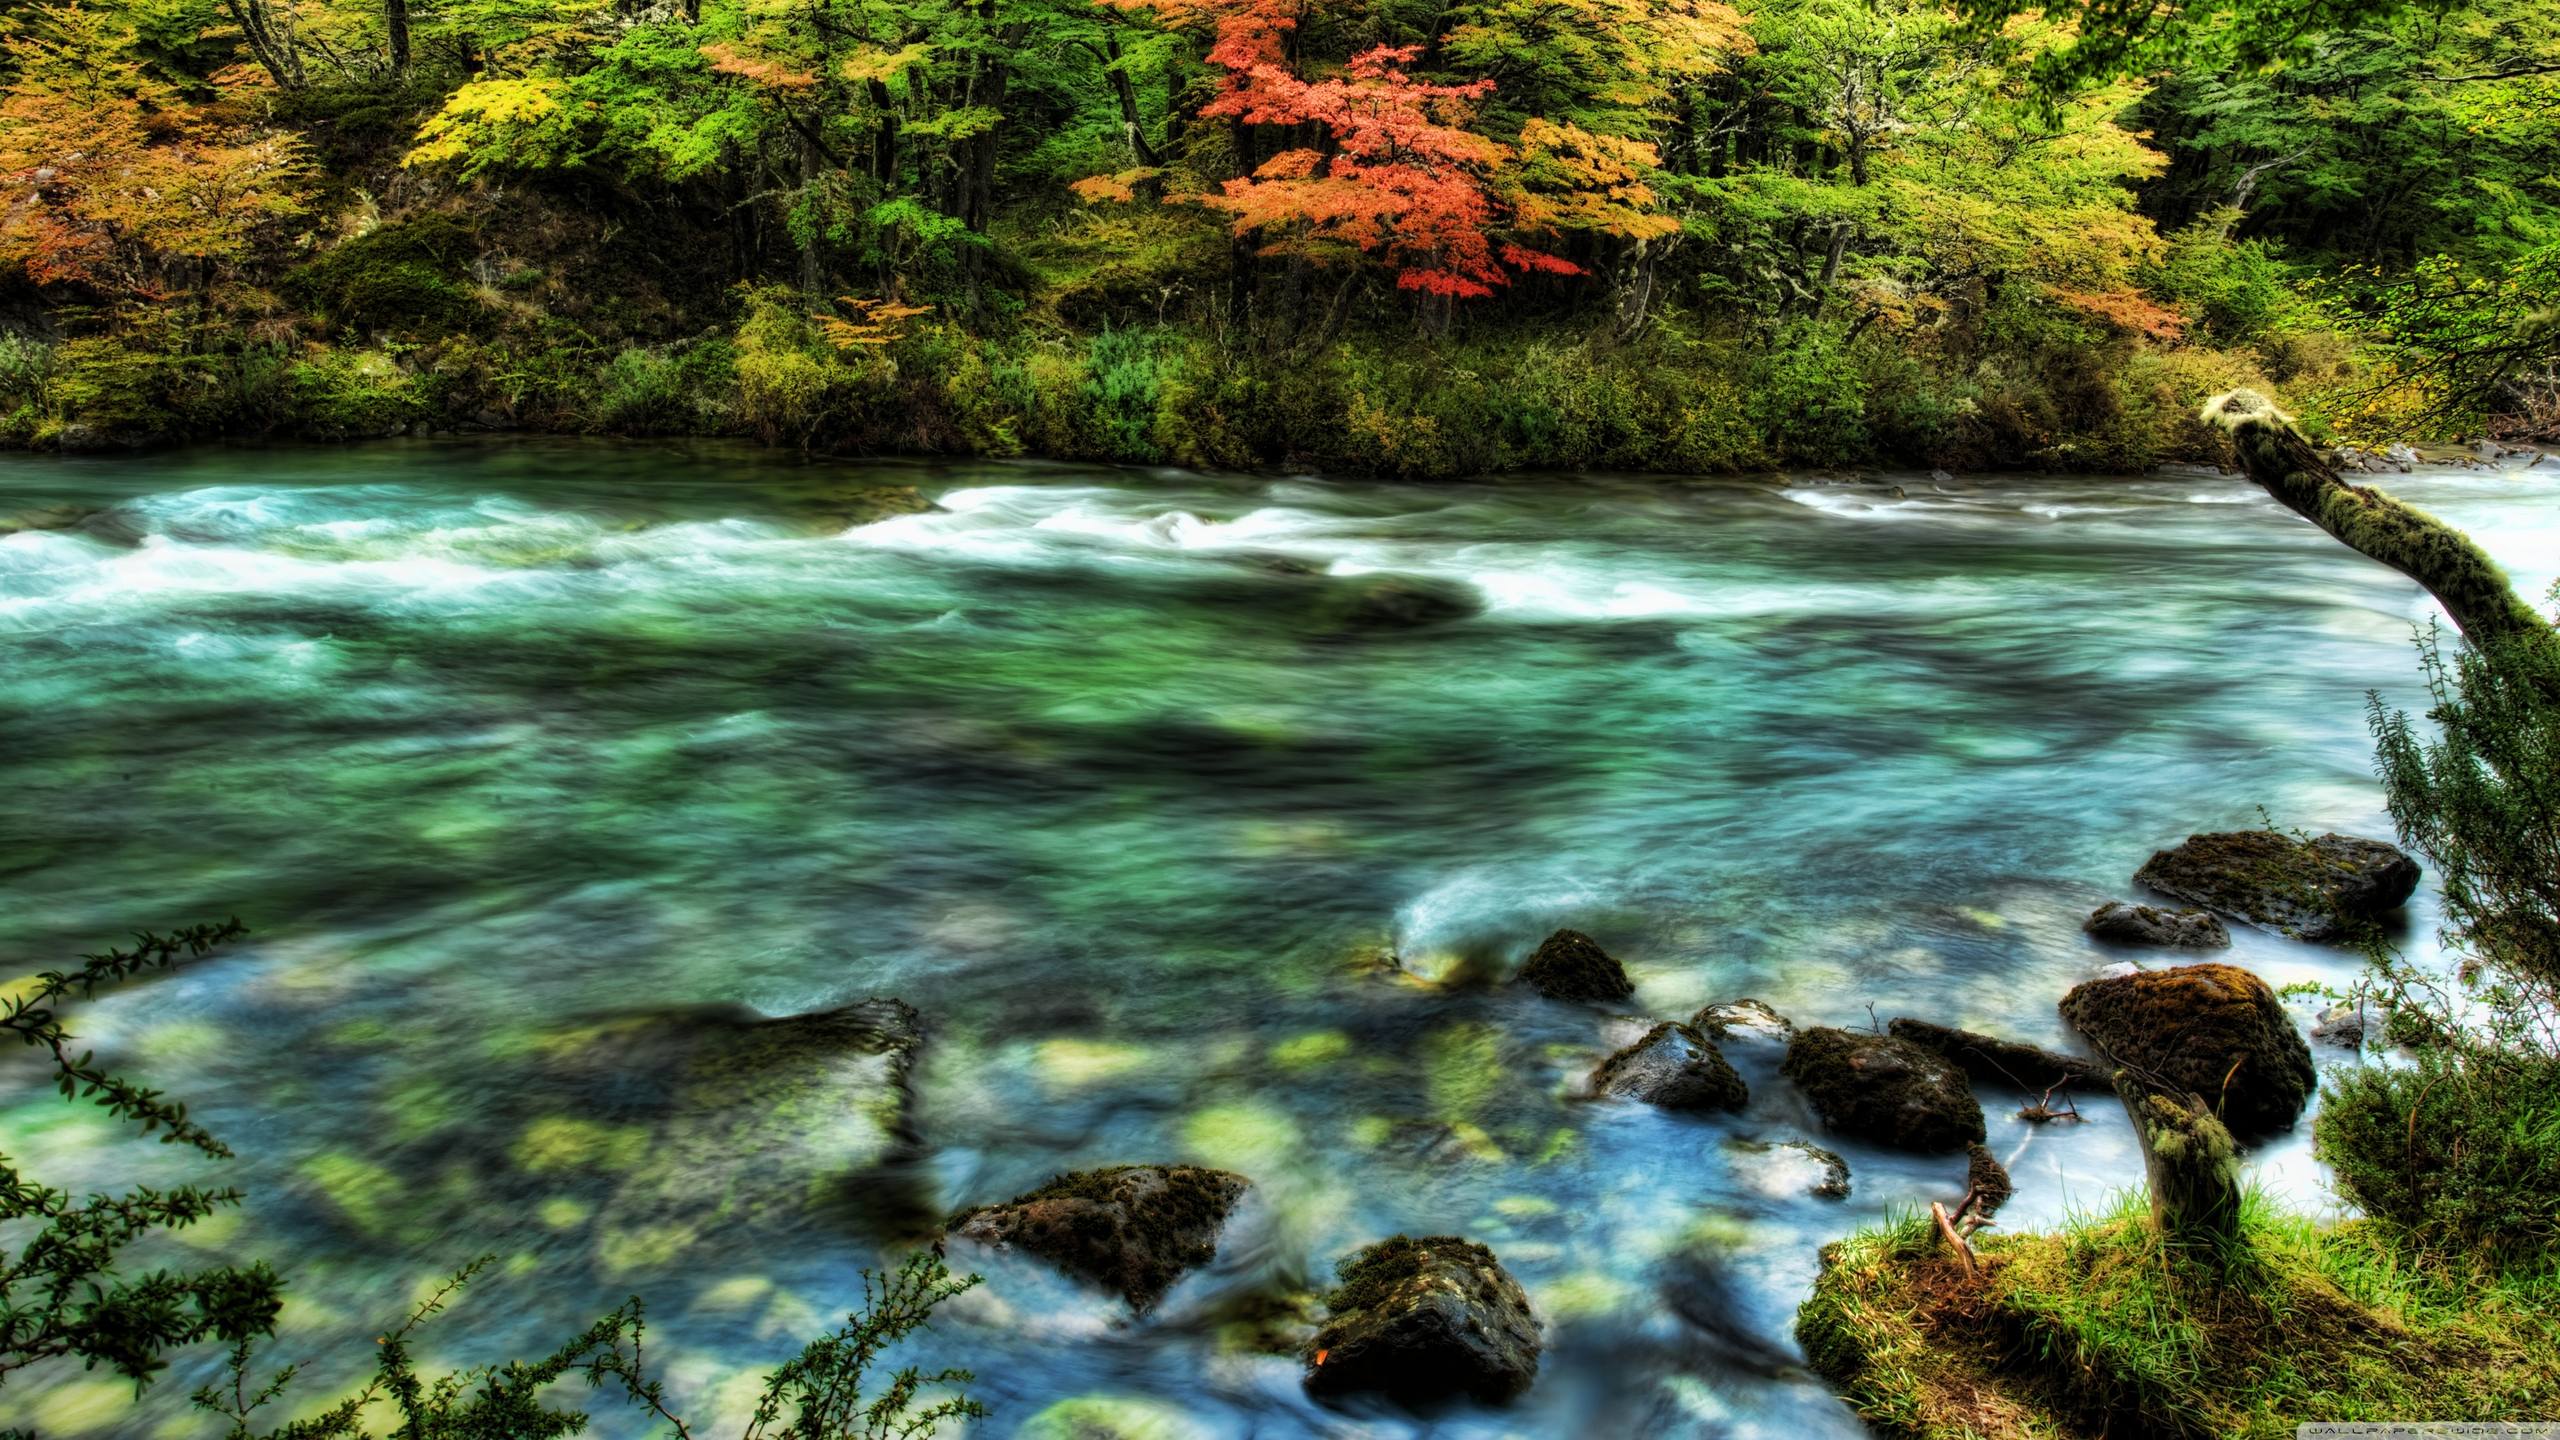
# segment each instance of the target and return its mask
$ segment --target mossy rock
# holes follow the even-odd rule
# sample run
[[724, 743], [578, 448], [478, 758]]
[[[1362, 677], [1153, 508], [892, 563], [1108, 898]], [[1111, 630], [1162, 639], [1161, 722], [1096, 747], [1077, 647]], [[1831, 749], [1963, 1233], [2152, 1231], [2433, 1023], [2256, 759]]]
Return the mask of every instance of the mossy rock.
[[344, 241], [287, 274], [281, 287], [289, 298], [320, 313], [333, 327], [348, 331], [438, 335], [469, 329], [484, 308], [460, 278], [478, 246], [468, 226], [450, 215], [429, 215], [401, 223], [383, 225]]
[[1596, 1094], [1637, 1100], [1666, 1109], [1699, 1110], [1740, 1110], [1748, 1099], [1747, 1086], [1713, 1044], [1691, 1026], [1665, 1022], [1652, 1028], [1644, 1037], [1607, 1058], [1591, 1073], [1590, 1084]]
[[2094, 938], [2112, 944], [2179, 949], [2223, 949], [2231, 945], [2230, 935], [2222, 920], [2207, 910], [2189, 908], [2174, 909], [2121, 902], [2108, 902], [2091, 913], [2082, 928]]
[[1011, 1201], [964, 1211], [950, 1221], [951, 1234], [999, 1248], [1018, 1248], [1119, 1293], [1140, 1313], [1152, 1308], [1181, 1276], [1213, 1259], [1220, 1230], [1251, 1182], [1233, 1172], [1190, 1166], [1123, 1166], [1066, 1174]]
[[1963, 1072], [1951, 1061], [1926, 1048], [1892, 1036], [1818, 1026], [1795, 1033], [1781, 1071], [1800, 1088], [1829, 1128], [1859, 1138], [1919, 1152], [1953, 1151], [1986, 1138], [1983, 1114]]
[[1635, 988], [1619, 962], [1608, 954], [1589, 936], [1571, 929], [1560, 929], [1544, 940], [1518, 973], [1517, 980], [1551, 999], [1597, 1002], [1622, 1000], [1632, 996]]
[[1376, 1394], [1413, 1405], [1463, 1395], [1497, 1404], [1525, 1391], [1535, 1380], [1542, 1346], [1526, 1293], [1486, 1247], [1451, 1235], [1416, 1239], [1399, 1235], [1363, 1249], [1339, 1266], [1339, 1284], [1327, 1298], [1329, 1318], [1310, 1343], [1305, 1387], [1317, 1396]]
[[2273, 991], [2256, 975], [2233, 966], [2210, 962], [2086, 981], [2069, 992], [2059, 1006], [2065, 1020], [2148, 1089], [2200, 1096], [2237, 1137], [2259, 1136], [2291, 1125], [2317, 1082], [2310, 1052]]
[[2091, 1061], [1975, 1032], [1905, 1017], [1892, 1020], [1887, 1027], [1888, 1034], [1931, 1050], [1961, 1067], [1971, 1079], [2031, 1091], [2041, 1091], [2067, 1083], [2103, 1087], [2107, 1077], [2104, 1069]]
[[2372, 922], [2404, 905], [2420, 880], [2419, 866], [2402, 851], [2385, 842], [2330, 833], [2305, 841], [2270, 830], [2194, 834], [2182, 845], [2155, 853], [2133, 877], [2138, 884], [2268, 931], [2307, 941], [2333, 942], [2352, 939]]

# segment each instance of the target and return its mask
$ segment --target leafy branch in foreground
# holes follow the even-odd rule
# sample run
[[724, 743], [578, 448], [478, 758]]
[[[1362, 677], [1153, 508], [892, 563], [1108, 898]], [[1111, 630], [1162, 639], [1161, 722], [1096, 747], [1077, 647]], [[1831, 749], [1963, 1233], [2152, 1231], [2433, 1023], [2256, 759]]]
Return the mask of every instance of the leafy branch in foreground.
[[[0, 1379], [38, 1360], [76, 1359], [86, 1368], [104, 1367], [143, 1386], [166, 1366], [168, 1352], [208, 1339], [239, 1343], [270, 1330], [279, 1306], [280, 1278], [263, 1262], [184, 1273], [159, 1269], [129, 1279], [116, 1273], [121, 1250], [153, 1233], [184, 1228], [240, 1201], [239, 1191], [185, 1186], [75, 1199], [70, 1192], [38, 1184], [0, 1154], [0, 1222], [32, 1222], [33, 1230], [0, 1267]], [[246, 934], [246, 927], [235, 920], [162, 934], [142, 933], [131, 948], [86, 956], [77, 971], [45, 971], [0, 1007], [0, 1030], [45, 1053], [63, 1097], [93, 1104], [140, 1130], [220, 1159], [232, 1153], [172, 1100], [102, 1070], [62, 1024], [57, 1006], [147, 973], [166, 971]]]
[[[253, 1339], [236, 1342], [226, 1363], [226, 1380], [197, 1389], [193, 1404], [230, 1421], [224, 1440], [367, 1440], [378, 1435], [414, 1440], [547, 1440], [582, 1432], [587, 1415], [542, 1404], [544, 1389], [575, 1374], [599, 1390], [619, 1389], [627, 1400], [668, 1424], [680, 1440], [691, 1440], [696, 1431], [666, 1404], [662, 1382], [648, 1377], [645, 1353], [645, 1307], [636, 1296], [541, 1359], [476, 1367], [431, 1378], [417, 1372], [410, 1342], [415, 1332], [491, 1262], [486, 1255], [452, 1276], [379, 1343], [375, 1374], [365, 1386], [319, 1415], [261, 1431], [257, 1413], [281, 1397], [296, 1373], [290, 1366], [252, 1388]], [[863, 1271], [864, 1300], [838, 1329], [771, 1373], [742, 1440], [915, 1440], [932, 1435], [943, 1420], [985, 1417], [985, 1406], [957, 1392], [926, 1401], [926, 1388], [967, 1384], [974, 1373], [952, 1368], [929, 1375], [912, 1366], [898, 1370], [876, 1397], [864, 1397], [868, 1372], [888, 1349], [927, 1324], [935, 1307], [979, 1283], [979, 1276], [953, 1277], [939, 1254], [925, 1250], [887, 1274]], [[367, 1423], [378, 1402], [387, 1402], [397, 1421], [386, 1431]]]
[[[635, 1297], [548, 1354], [428, 1377], [416, 1368], [411, 1337], [491, 1262], [486, 1256], [454, 1274], [379, 1342], [372, 1377], [362, 1388], [316, 1415], [259, 1430], [259, 1415], [282, 1398], [296, 1377], [293, 1366], [253, 1383], [258, 1341], [272, 1335], [283, 1282], [264, 1262], [186, 1273], [155, 1271], [128, 1280], [116, 1271], [123, 1247], [240, 1203], [237, 1189], [143, 1189], [81, 1201], [27, 1179], [0, 1155], [0, 1222], [35, 1221], [34, 1232], [0, 1270], [0, 1379], [39, 1361], [74, 1358], [90, 1369], [104, 1365], [143, 1388], [167, 1365], [169, 1352], [209, 1339], [230, 1345], [224, 1378], [194, 1391], [193, 1405], [229, 1421], [226, 1440], [551, 1440], [583, 1431], [587, 1414], [543, 1403], [546, 1388], [574, 1375], [649, 1412], [684, 1440], [695, 1436], [646, 1369], [644, 1303]], [[975, 1379], [968, 1370], [899, 1368], [875, 1396], [865, 1397], [868, 1374], [889, 1349], [927, 1325], [937, 1306], [979, 1283], [979, 1276], [953, 1277], [937, 1252], [922, 1252], [887, 1274], [863, 1271], [863, 1302], [836, 1331], [811, 1343], [769, 1376], [742, 1440], [921, 1440], [946, 1420], [982, 1417], [987, 1409], [954, 1388]], [[136, 938], [132, 948], [85, 956], [78, 971], [45, 971], [0, 1005], [0, 1030], [45, 1053], [64, 1099], [94, 1104], [142, 1131], [221, 1160], [233, 1153], [175, 1102], [101, 1068], [60, 1022], [61, 1002], [90, 999], [105, 988], [200, 957], [248, 933], [237, 919]], [[386, 1405], [397, 1421], [388, 1431], [374, 1429], [372, 1419]], [[0, 1440], [32, 1440], [32, 1431], [12, 1430]]]

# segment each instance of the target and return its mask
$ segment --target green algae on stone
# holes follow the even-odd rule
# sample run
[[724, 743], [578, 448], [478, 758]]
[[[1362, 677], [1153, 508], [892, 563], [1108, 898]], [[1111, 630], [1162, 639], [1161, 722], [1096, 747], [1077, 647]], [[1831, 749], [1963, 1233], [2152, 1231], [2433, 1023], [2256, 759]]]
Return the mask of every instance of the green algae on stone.
[[2193, 834], [2181, 845], [2154, 853], [2134, 876], [2136, 883], [2234, 919], [2293, 938], [2321, 942], [2342, 942], [2406, 902], [2421, 877], [2415, 861], [2389, 843], [2330, 833], [2304, 841], [2270, 830]]
[[2256, 975], [2233, 966], [2210, 962], [2090, 980], [2072, 989], [2061, 1002], [2061, 1015], [2113, 1062], [2153, 1089], [2198, 1096], [2244, 1141], [2291, 1125], [2318, 1082], [2309, 1050], [2275, 993]]

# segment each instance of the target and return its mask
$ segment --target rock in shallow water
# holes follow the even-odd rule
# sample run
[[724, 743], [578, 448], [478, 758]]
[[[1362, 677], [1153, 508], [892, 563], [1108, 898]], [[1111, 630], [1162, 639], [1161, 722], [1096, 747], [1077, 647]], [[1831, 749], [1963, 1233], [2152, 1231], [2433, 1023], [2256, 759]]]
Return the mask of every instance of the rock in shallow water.
[[2309, 1052], [2272, 990], [2258, 976], [2233, 966], [2210, 962], [2083, 982], [2060, 1002], [2064, 1018], [2146, 1089], [2199, 1096], [2237, 1137], [2260, 1135], [2291, 1125], [2317, 1082]]
[[2220, 949], [2231, 945], [2230, 934], [2221, 920], [2207, 910], [2169, 908], [2109, 901], [2091, 913], [2082, 928], [2096, 939], [2116, 944], [2189, 949]]
[[1516, 978], [1549, 998], [1572, 1001], [1613, 1001], [1631, 997], [1635, 991], [1622, 966], [1586, 934], [1564, 928], [1547, 937], [1521, 969]]
[[1928, 1049], [1954, 1063], [1973, 1079], [2039, 1092], [2063, 1083], [2102, 1084], [2105, 1078], [2102, 1068], [2090, 1061], [1970, 1031], [1909, 1018], [1898, 1018], [1888, 1023], [1888, 1034]]
[[1963, 1074], [1951, 1061], [1907, 1040], [1871, 1033], [1821, 1027], [1796, 1032], [1782, 1070], [1806, 1095], [1827, 1126], [1843, 1133], [1901, 1148], [1926, 1152], [1954, 1151], [1986, 1137], [1982, 1111]]
[[1542, 1345], [1526, 1294], [1486, 1247], [1454, 1236], [1411, 1238], [1400, 1235], [1364, 1249], [1340, 1268], [1340, 1284], [1327, 1299], [1330, 1317], [1311, 1342], [1305, 1387], [1316, 1395], [1375, 1393], [1412, 1404], [1463, 1394], [1484, 1402], [1506, 1401], [1527, 1389], [1536, 1377]]
[[2266, 930], [2310, 942], [2348, 939], [2356, 928], [2403, 906], [2419, 882], [2419, 866], [2389, 843], [2331, 833], [2304, 842], [2271, 830], [2194, 834], [2182, 845], [2155, 853], [2133, 878], [2141, 885]]
[[1687, 1025], [1667, 1023], [1654, 1026], [1644, 1037], [1603, 1061], [1590, 1077], [1593, 1090], [1602, 1095], [1639, 1100], [1665, 1109], [1712, 1109], [1739, 1110], [1747, 1101], [1747, 1087], [1711, 1041]]
[[1046, 1185], [1002, 1204], [979, 1207], [953, 1217], [951, 1234], [1001, 1248], [1018, 1248], [1119, 1293], [1141, 1313], [1152, 1307], [1181, 1276], [1213, 1258], [1220, 1229], [1251, 1182], [1232, 1172], [1177, 1165], [1116, 1167], [1059, 1176]]

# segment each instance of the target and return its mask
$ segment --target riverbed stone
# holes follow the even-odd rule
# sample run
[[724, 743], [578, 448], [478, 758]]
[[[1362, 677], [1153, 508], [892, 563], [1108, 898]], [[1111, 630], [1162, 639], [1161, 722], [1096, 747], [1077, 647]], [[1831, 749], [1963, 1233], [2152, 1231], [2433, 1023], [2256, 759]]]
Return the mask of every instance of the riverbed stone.
[[1501, 1403], [1528, 1389], [1536, 1377], [1542, 1345], [1526, 1293], [1486, 1246], [1453, 1236], [1415, 1238], [1399, 1235], [1361, 1250], [1340, 1267], [1338, 1285], [1327, 1298], [1329, 1317], [1310, 1343], [1304, 1385], [1314, 1395], [1379, 1394], [1405, 1403], [1418, 1403], [1464, 1395], [1488, 1403]]
[[2256, 1137], [2291, 1125], [2317, 1082], [2309, 1051], [2274, 992], [2257, 975], [2227, 964], [2209, 962], [2083, 982], [2060, 1002], [2063, 1018], [2143, 1087], [2166, 1094], [2199, 1096], [2236, 1136]]
[[2195, 908], [2172, 908], [2112, 901], [2095, 909], [2084, 923], [2084, 930], [2098, 940], [2116, 944], [2181, 949], [2228, 949], [2232, 938], [2221, 919], [2209, 911]]
[[1150, 1310], [1183, 1275], [1214, 1258], [1219, 1233], [1251, 1182], [1232, 1172], [1185, 1165], [1127, 1165], [1060, 1175], [1043, 1186], [1004, 1203], [973, 1208], [953, 1217], [949, 1233], [1000, 1249], [1017, 1248], [1122, 1295], [1140, 1313]]
[[1740, 1110], [1749, 1096], [1744, 1082], [1709, 1039], [1688, 1025], [1664, 1022], [1653, 1027], [1644, 1037], [1607, 1058], [1593, 1071], [1589, 1083], [1596, 1094], [1638, 1100], [1665, 1109], [1696, 1110]]
[[2313, 1039], [2351, 1050], [2360, 1049], [2368, 1028], [2366, 1007], [2360, 1003], [2342, 1003], [2325, 1008], [2316, 1016], [2310, 1032]]
[[1788, 1019], [1758, 999], [1744, 998], [1739, 1000], [1716, 1002], [1703, 1007], [1693, 1015], [1689, 1024], [1718, 1045], [1740, 1044], [1783, 1048], [1793, 1035], [1794, 1027]]
[[1983, 1114], [1963, 1072], [1953, 1062], [1920, 1045], [1888, 1035], [1826, 1027], [1798, 1030], [1789, 1046], [1782, 1072], [1802, 1090], [1828, 1128], [1882, 1144], [1923, 1152], [1952, 1151], [1986, 1138]]
[[2242, 922], [2297, 939], [2328, 942], [2350, 939], [2361, 927], [2403, 906], [2421, 878], [2418, 865], [2388, 842], [2330, 833], [2305, 841], [2270, 830], [2195, 834], [2181, 845], [2155, 853], [2135, 875], [2136, 883]]
[[1630, 998], [1635, 990], [1622, 965], [1587, 935], [1573, 929], [1560, 929], [1544, 940], [1518, 973], [1517, 979], [1551, 999], [1602, 1003]]
[[2102, 1085], [2106, 1079], [2102, 1067], [2088, 1060], [1976, 1032], [1906, 1017], [1890, 1021], [1887, 1034], [1927, 1048], [1953, 1062], [1972, 1079], [2032, 1091], [2041, 1091], [2065, 1084]]
[[1330, 581], [1315, 608], [1316, 620], [1327, 628], [1347, 632], [1375, 632], [1420, 629], [1480, 615], [1485, 605], [1479, 592], [1462, 582], [1424, 576], [1383, 574], [1351, 577]]

